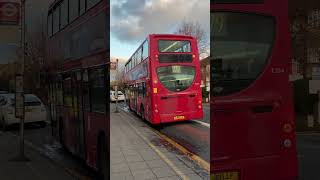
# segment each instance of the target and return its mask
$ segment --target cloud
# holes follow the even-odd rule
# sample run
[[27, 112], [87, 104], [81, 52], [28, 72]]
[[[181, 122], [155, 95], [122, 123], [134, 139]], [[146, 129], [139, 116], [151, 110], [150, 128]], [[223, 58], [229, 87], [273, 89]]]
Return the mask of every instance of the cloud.
[[209, 25], [210, 18], [209, 15], [209, 0], [191, 0], [187, 1], [183, 0], [124, 0], [116, 2], [111, 2], [111, 32], [118, 40], [131, 43], [142, 42], [147, 35], [153, 33], [172, 33], [183, 20], [192, 21], [198, 21], [208, 34], [210, 32]]

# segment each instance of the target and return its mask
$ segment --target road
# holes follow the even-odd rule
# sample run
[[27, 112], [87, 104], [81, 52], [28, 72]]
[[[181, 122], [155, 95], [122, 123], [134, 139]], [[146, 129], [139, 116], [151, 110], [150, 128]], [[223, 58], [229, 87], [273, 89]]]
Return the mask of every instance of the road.
[[[197, 121], [198, 120], [192, 121], [182, 122], [176, 123], [166, 124], [162, 126], [157, 130], [164, 134], [185, 148], [189, 151], [195, 154], [205, 161], [209, 163], [210, 161], [210, 123], [209, 125], [210, 120], [210, 116], [209, 105], [204, 105], [204, 119]], [[118, 104], [122, 109], [129, 113], [138, 120], [140, 120], [134, 113], [129, 111], [125, 103], [122, 102]]]
[[320, 178], [319, 170], [320, 164], [320, 133], [305, 133], [301, 134], [297, 134], [297, 148], [298, 152], [299, 168], [299, 172], [300, 176], [299, 180], [319, 180]]

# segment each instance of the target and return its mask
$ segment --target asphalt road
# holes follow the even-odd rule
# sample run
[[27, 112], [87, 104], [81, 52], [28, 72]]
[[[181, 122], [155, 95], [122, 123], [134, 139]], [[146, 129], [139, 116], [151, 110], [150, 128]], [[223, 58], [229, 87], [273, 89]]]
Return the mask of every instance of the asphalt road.
[[[210, 161], [210, 127], [209, 122], [210, 120], [209, 107], [207, 104], [204, 108], [204, 119], [197, 121], [190, 121], [175, 123], [166, 124], [162, 126], [157, 130], [164, 134], [191, 152], [195, 154], [205, 161], [209, 163]], [[122, 109], [129, 113], [138, 120], [140, 120], [134, 113], [129, 111], [124, 102], [118, 104]]]
[[300, 176], [299, 180], [319, 180], [320, 178], [319, 168], [320, 166], [320, 133], [307, 133], [303, 134], [298, 134], [297, 137], [297, 148], [298, 154], [299, 168], [299, 172]]

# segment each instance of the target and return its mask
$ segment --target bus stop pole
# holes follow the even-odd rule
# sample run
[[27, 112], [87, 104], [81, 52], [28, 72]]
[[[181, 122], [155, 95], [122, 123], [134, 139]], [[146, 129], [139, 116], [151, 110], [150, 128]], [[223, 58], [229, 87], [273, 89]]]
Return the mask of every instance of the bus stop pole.
[[20, 73], [16, 72], [15, 83], [15, 112], [15, 116], [20, 119], [20, 149], [18, 157], [13, 160], [22, 162], [29, 161], [29, 159], [25, 157], [24, 148], [24, 118], [25, 114], [24, 109], [25, 111], [24, 104], [24, 65], [26, 53], [25, 42], [25, 36], [26, 28], [25, 19], [26, 21], [25, 14], [26, 16], [25, 9], [25, 0], [21, 0], [21, 48], [22, 52], [21, 59], [21, 66]]
[[22, 52], [23, 52], [21, 65], [22, 85], [22, 93], [21, 91], [22, 99], [22, 114], [20, 118], [20, 156], [22, 161], [26, 161], [27, 160], [24, 153], [24, 115], [25, 117], [24, 109], [25, 111], [24, 102], [24, 66], [26, 53], [26, 49], [25, 45], [26, 41], [26, 24], [25, 20], [26, 20], [25, 14], [26, 16], [25, 9], [26, 0], [21, 0], [21, 4], [22, 18], [21, 24], [22, 30], [21, 28], [22, 34]]
[[118, 108], [118, 86], [119, 82], [118, 84], [119, 79], [118, 74], [118, 59], [116, 59], [116, 84], [115, 89], [116, 103], [116, 108], [115, 113], [119, 113]]

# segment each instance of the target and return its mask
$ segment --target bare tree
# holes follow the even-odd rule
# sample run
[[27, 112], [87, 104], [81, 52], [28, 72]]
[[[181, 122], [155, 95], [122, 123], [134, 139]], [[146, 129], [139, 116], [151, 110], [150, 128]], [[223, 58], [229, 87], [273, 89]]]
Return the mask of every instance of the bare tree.
[[208, 56], [209, 42], [208, 36], [206, 32], [202, 27], [197, 21], [193, 22], [185, 20], [181, 23], [181, 24], [177, 29], [175, 33], [176, 34], [188, 35], [197, 38], [199, 51], [200, 55], [207, 56]]
[[25, 86], [26, 90], [31, 92], [36, 93], [37, 90], [40, 89], [40, 76], [42, 69], [43, 71], [44, 64], [44, 60], [46, 56], [46, 47], [47, 41], [46, 33], [42, 25], [37, 28], [37, 29], [27, 33], [27, 37], [26, 50], [25, 55], [26, 53], [25, 66]]
[[118, 85], [118, 89], [121, 90], [125, 89], [124, 88], [124, 73], [125, 75], [124, 67], [121, 67], [120, 65], [118, 72], [118, 73], [113, 72], [115, 73], [115, 79], [113, 81], [112, 80], [110, 84], [112, 89], [113, 89], [113, 88], [116, 84]]

